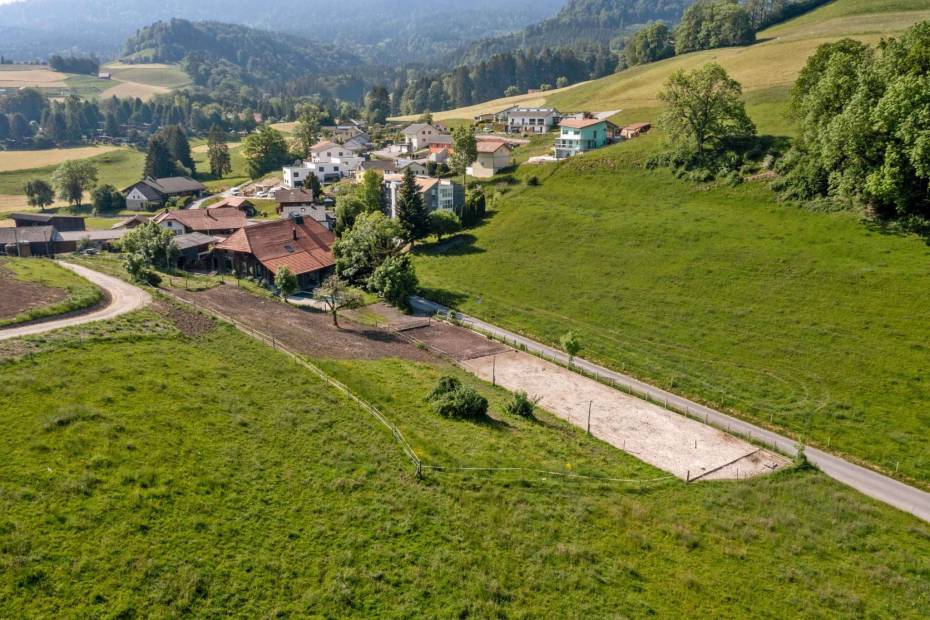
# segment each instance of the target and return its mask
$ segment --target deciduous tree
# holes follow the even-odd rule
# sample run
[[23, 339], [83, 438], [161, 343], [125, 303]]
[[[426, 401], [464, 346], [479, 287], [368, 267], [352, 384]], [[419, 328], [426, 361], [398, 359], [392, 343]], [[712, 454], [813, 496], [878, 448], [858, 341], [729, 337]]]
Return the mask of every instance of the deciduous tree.
[[247, 171], [251, 179], [257, 179], [287, 163], [290, 158], [286, 141], [280, 132], [267, 125], [263, 125], [245, 139], [242, 151], [247, 165]]
[[226, 134], [218, 124], [214, 124], [211, 128], [207, 138], [208, 142], [208, 157], [212, 175], [216, 178], [222, 178], [231, 172], [232, 168], [228, 145], [226, 143]]
[[342, 309], [347, 309], [361, 306], [363, 302], [363, 297], [361, 292], [350, 286], [336, 275], [333, 275], [326, 279], [321, 286], [316, 289], [316, 298], [323, 302], [331, 314], [334, 326], [339, 327], [338, 318], [338, 311]]
[[97, 169], [95, 164], [88, 160], [70, 160], [61, 164], [52, 175], [52, 181], [59, 198], [75, 206], [80, 205], [83, 197], [84, 192], [92, 190], [97, 183]]
[[42, 211], [54, 202], [54, 191], [51, 185], [42, 179], [33, 179], [25, 183], [23, 189], [29, 205], [35, 207], [39, 207]]

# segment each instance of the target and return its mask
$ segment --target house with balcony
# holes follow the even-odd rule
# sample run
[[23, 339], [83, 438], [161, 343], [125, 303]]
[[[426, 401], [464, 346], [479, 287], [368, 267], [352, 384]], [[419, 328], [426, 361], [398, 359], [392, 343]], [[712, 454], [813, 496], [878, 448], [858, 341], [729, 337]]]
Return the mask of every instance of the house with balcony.
[[508, 133], [526, 134], [533, 133], [546, 133], [556, 126], [560, 116], [558, 110], [551, 108], [518, 108], [507, 109], [506, 114], [506, 127]]
[[555, 142], [555, 158], [560, 159], [571, 157], [578, 154], [597, 149], [612, 143], [618, 134], [619, 127], [607, 120], [591, 119], [565, 119], [560, 124], [560, 136]]
[[[417, 188], [423, 199], [424, 204], [430, 212], [438, 210], [448, 210], [460, 215], [465, 202], [465, 195], [464, 188], [459, 184], [447, 179], [440, 179], [418, 176], [416, 180]], [[398, 215], [397, 210], [399, 196], [403, 180], [403, 175], [397, 174], [387, 174], [384, 180], [384, 191], [385, 203], [390, 217], [395, 219]]]

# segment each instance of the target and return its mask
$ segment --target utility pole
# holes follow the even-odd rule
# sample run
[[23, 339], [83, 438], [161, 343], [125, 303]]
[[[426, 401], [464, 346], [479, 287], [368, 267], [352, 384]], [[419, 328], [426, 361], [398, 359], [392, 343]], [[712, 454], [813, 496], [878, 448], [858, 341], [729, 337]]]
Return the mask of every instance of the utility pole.
[[591, 432], [591, 412], [593, 401], [589, 401], [588, 415], [587, 422], [587, 432], [590, 436]]

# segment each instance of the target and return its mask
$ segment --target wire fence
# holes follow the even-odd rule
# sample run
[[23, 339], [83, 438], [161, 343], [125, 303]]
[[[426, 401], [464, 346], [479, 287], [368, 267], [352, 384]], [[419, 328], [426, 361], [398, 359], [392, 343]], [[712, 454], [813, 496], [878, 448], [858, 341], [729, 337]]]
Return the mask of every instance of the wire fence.
[[[168, 292], [164, 292], [180, 303], [200, 310], [228, 323], [240, 331], [290, 357], [298, 364], [313, 373], [326, 383], [347, 397], [391, 432], [394, 439], [406, 457], [414, 467], [416, 478], [423, 478], [425, 472], [499, 473], [514, 473], [529, 474], [540, 477], [550, 477], [562, 479], [636, 485], [640, 488], [651, 484], [678, 479], [673, 475], [644, 479], [632, 479], [554, 471], [523, 467], [499, 467], [447, 466], [424, 464], [412, 446], [400, 430], [387, 416], [371, 403], [354, 393], [350, 388], [318, 366], [310, 362], [303, 356], [291, 350], [279, 340], [245, 324], [213, 308], [207, 308]], [[456, 361], [446, 353], [442, 356]], [[416, 339], [403, 335], [413, 342]]]

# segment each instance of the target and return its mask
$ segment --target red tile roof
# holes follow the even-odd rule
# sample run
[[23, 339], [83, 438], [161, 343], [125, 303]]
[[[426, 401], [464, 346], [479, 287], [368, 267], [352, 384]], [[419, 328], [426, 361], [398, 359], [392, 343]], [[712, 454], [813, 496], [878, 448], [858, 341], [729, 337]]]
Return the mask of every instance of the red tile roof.
[[195, 232], [207, 232], [238, 229], [244, 227], [247, 223], [245, 214], [237, 208], [231, 207], [219, 207], [211, 209], [190, 209], [171, 211], [160, 215], [155, 218], [156, 222], [160, 223], [167, 220], [175, 220]]
[[314, 272], [332, 266], [334, 262], [332, 246], [335, 241], [334, 235], [319, 223], [310, 218], [306, 218], [300, 223], [290, 219], [258, 224], [241, 229], [216, 246], [216, 249], [251, 254], [275, 275], [282, 266], [287, 266], [291, 272], [297, 275]]

